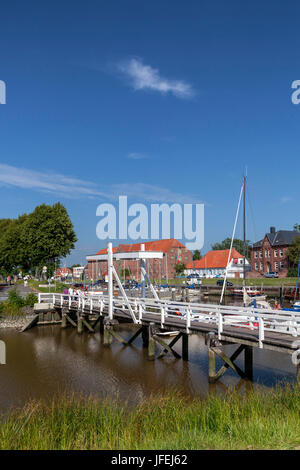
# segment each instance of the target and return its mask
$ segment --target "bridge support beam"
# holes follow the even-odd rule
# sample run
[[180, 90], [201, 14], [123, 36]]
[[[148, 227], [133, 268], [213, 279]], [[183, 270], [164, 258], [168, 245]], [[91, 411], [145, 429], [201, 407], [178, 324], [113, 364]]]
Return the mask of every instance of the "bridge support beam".
[[249, 346], [245, 346], [244, 352], [245, 370], [245, 374], [247, 378], [248, 379], [252, 381], [253, 381], [253, 348]]
[[155, 340], [153, 337], [152, 330], [154, 326], [154, 323], [150, 323], [149, 327], [148, 328], [148, 359], [152, 361], [155, 359]]
[[82, 315], [78, 315], [77, 329], [77, 333], [80, 334], [84, 333], [83, 332], [84, 327], [83, 324], [83, 320], [81, 316]]
[[184, 361], [188, 361], [188, 353], [189, 339], [189, 335], [185, 333], [183, 333], [182, 336], [182, 358]]
[[115, 331], [114, 327], [120, 323], [115, 319], [111, 319], [107, 318], [104, 321], [104, 340], [103, 345], [108, 346], [112, 343], [113, 339], [114, 338], [118, 340], [121, 344], [127, 345], [127, 342]]
[[67, 328], [67, 315], [65, 311], [65, 309], [63, 309], [62, 312], [62, 317], [61, 328], [63, 329]]
[[[220, 343], [218, 341], [215, 337], [215, 333], [209, 333], [207, 336], [206, 341], [208, 348], [208, 359], [209, 379], [209, 383], [214, 383], [221, 377], [222, 377], [229, 367], [233, 369], [241, 378], [253, 379], [253, 350], [251, 346], [240, 345], [233, 354], [229, 357], [218, 347]], [[233, 362], [244, 350], [244, 357], [245, 371], [243, 371]], [[224, 364], [216, 373], [216, 355], [220, 357], [223, 360]]]

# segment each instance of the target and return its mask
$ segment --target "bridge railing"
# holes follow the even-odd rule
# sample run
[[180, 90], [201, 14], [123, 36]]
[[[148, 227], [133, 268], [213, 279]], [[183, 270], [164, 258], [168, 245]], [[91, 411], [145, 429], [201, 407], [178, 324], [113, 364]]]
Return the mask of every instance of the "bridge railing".
[[[133, 297], [129, 297], [128, 301], [139, 323], [141, 323], [143, 319], [147, 314], [155, 315], [159, 318], [162, 328], [166, 321], [174, 319], [181, 321], [185, 327], [188, 333], [192, 324], [199, 322], [209, 324], [217, 328], [219, 338], [221, 338], [224, 327], [246, 328], [254, 332], [257, 336], [259, 342], [259, 346], [262, 347], [265, 336], [265, 332], [272, 332], [286, 334], [296, 337], [300, 336], [300, 312], [283, 311], [234, 306], [227, 306], [212, 304], [203, 304], [183, 302], [179, 302], [168, 300], [145, 299]], [[98, 294], [86, 295], [74, 295], [51, 293], [39, 293], [39, 303], [47, 302], [51, 303], [58, 307], [74, 308], [85, 313], [98, 313], [103, 314], [104, 310], [108, 308], [109, 300], [107, 296]], [[128, 306], [123, 297], [113, 297], [113, 312], [121, 311], [129, 313]]]

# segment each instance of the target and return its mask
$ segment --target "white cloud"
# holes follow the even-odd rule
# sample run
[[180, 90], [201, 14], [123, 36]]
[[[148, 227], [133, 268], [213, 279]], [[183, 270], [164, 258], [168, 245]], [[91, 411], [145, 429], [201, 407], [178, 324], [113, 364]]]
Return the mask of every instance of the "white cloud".
[[280, 202], [283, 204], [285, 204], [292, 201], [292, 198], [289, 196], [283, 196], [280, 198]]
[[201, 201], [196, 197], [176, 193], [164, 187], [142, 183], [129, 183], [108, 185], [101, 184], [101, 188], [92, 182], [52, 172], [42, 172], [28, 169], [20, 168], [4, 164], [0, 164], [0, 186], [13, 187], [50, 193], [67, 198], [80, 198], [84, 197], [91, 198], [103, 198], [107, 200], [118, 200], [119, 195], [125, 195], [140, 202], [148, 202], [152, 201], [159, 202], [165, 202], [196, 203]]
[[120, 71], [128, 77], [132, 87], [136, 90], [151, 89], [163, 93], [171, 93], [180, 98], [189, 98], [193, 96], [194, 92], [190, 84], [182, 80], [171, 80], [161, 76], [159, 70], [147, 65], [143, 64], [140, 59], [133, 59], [120, 63], [118, 67]]
[[144, 154], [136, 152], [133, 152], [128, 154], [128, 158], [131, 159], [137, 160], [149, 158]]

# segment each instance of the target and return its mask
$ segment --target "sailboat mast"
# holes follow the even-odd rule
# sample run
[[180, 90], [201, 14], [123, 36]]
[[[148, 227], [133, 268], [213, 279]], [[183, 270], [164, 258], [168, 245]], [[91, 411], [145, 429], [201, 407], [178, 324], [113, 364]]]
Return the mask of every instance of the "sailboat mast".
[[244, 195], [243, 202], [243, 247], [243, 283], [245, 287], [246, 271], [246, 224], [246, 178], [244, 175], [243, 180], [243, 191]]

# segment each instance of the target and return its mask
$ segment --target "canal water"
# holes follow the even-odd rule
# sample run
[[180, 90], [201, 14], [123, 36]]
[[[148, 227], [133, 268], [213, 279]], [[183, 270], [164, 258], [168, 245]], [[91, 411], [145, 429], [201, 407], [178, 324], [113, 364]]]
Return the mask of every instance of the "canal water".
[[[254, 349], [254, 385], [238, 378], [230, 369], [215, 386], [208, 385], [208, 355], [204, 340], [201, 336], [194, 335], [190, 336], [189, 362], [182, 361], [168, 355], [159, 360], [151, 361], [147, 360], [147, 350], [143, 349], [140, 337], [131, 347], [125, 347], [115, 339], [111, 347], [104, 347], [100, 333], [78, 335], [75, 329], [69, 328], [63, 330], [58, 326], [40, 326], [23, 333], [10, 329], [0, 330], [0, 339], [5, 341], [7, 350], [7, 365], [0, 365], [0, 410], [4, 411], [12, 407], [20, 406], [30, 399], [50, 399], [64, 392], [87, 396], [95, 396], [101, 398], [116, 398], [133, 404], [145, 399], [151, 395], [161, 392], [173, 392], [177, 390], [188, 396], [206, 397], [209, 392], [220, 393], [231, 387], [235, 387], [242, 393], [253, 387], [263, 387], [267, 390], [279, 382], [295, 382], [295, 371], [289, 356], [273, 352]], [[134, 333], [130, 328], [121, 327], [120, 333], [126, 340]], [[227, 346], [226, 352], [230, 354], [237, 346]], [[180, 353], [180, 340], [174, 348]], [[237, 359], [236, 364], [243, 368], [243, 362]]]

